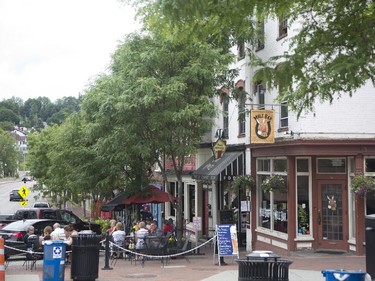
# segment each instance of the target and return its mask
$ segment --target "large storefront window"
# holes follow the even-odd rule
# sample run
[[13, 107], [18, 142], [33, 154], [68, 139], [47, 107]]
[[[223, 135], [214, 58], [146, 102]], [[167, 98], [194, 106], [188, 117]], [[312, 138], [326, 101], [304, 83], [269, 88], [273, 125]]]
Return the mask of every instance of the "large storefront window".
[[304, 236], [311, 235], [311, 203], [310, 181], [311, 175], [310, 166], [310, 158], [296, 158], [296, 165], [297, 171], [296, 169], [297, 176], [296, 180], [297, 188], [297, 232], [298, 236]]
[[287, 160], [284, 158], [279, 158], [275, 159], [257, 159], [257, 178], [259, 202], [259, 214], [258, 226], [268, 229], [272, 231], [277, 231], [287, 233], [288, 220], [287, 215], [288, 206], [287, 201], [287, 193], [272, 192], [265, 191], [260, 188], [261, 183], [267, 180], [272, 175], [279, 175], [286, 176], [287, 166]]

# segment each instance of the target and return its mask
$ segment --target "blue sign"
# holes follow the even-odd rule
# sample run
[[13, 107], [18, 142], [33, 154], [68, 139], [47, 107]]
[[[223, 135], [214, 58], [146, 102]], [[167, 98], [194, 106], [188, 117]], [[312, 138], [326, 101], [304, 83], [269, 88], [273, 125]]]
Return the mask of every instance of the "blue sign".
[[239, 254], [238, 250], [237, 233], [236, 225], [234, 224], [224, 224], [220, 225], [216, 225], [217, 240], [218, 246], [218, 255], [221, 256], [238, 256]]

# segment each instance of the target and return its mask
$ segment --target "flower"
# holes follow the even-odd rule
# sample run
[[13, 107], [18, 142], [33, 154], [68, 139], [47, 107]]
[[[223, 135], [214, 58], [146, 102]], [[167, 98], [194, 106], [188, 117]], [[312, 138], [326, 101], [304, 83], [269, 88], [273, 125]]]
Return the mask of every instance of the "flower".
[[267, 179], [261, 184], [261, 188], [266, 191], [270, 192], [271, 191], [278, 192], [282, 193], [287, 191], [287, 185], [285, 177], [280, 175], [273, 175]]
[[253, 177], [249, 175], [245, 175], [243, 176], [237, 176], [232, 183], [231, 187], [232, 185], [233, 190], [237, 190], [241, 187], [245, 187], [248, 190], [250, 190], [255, 187], [255, 181]]
[[356, 194], [361, 196], [365, 196], [369, 191], [374, 191], [375, 189], [375, 181], [373, 178], [364, 176], [363, 175], [359, 175], [352, 178], [351, 183], [351, 191]]

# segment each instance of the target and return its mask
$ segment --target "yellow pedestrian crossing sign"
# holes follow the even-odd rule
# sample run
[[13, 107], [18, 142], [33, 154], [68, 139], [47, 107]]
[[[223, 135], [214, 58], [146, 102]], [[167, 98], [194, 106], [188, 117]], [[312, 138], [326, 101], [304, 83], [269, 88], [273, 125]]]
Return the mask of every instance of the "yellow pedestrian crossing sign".
[[23, 185], [19, 191], [18, 192], [20, 196], [24, 199], [27, 197], [30, 192], [28, 188], [27, 189], [26, 185]]
[[20, 201], [20, 206], [27, 206], [28, 205], [28, 201], [22, 201], [24, 200]]

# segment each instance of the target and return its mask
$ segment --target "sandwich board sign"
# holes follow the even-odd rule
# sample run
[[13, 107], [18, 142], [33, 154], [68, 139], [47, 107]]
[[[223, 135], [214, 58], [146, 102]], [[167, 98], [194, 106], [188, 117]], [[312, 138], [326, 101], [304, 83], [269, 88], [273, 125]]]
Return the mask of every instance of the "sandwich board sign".
[[239, 257], [238, 245], [237, 234], [237, 229], [235, 224], [219, 224], [221, 225], [216, 225], [217, 245], [219, 264], [220, 266], [220, 257], [229, 256], [237, 256], [238, 259]]

